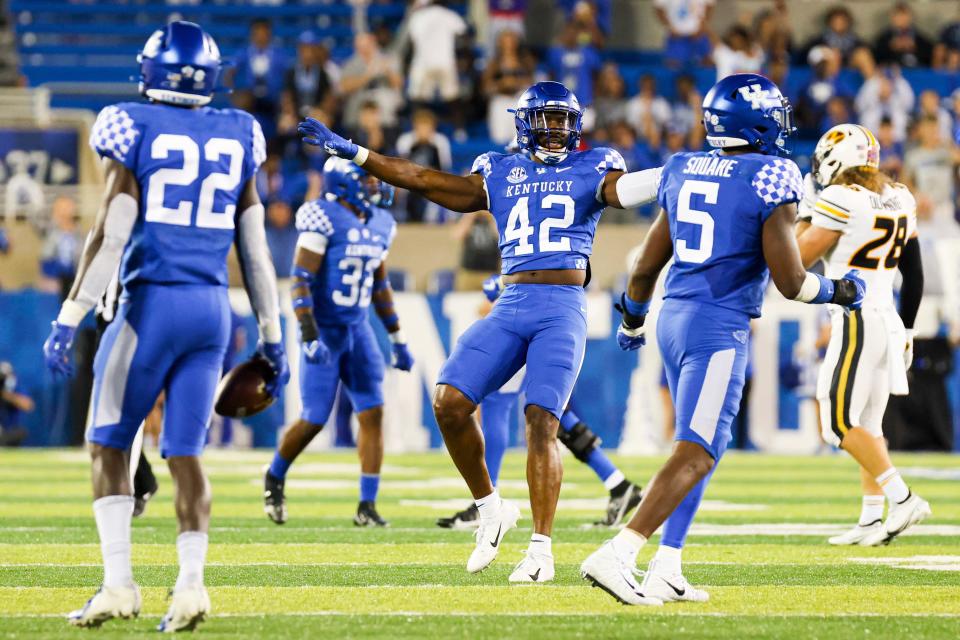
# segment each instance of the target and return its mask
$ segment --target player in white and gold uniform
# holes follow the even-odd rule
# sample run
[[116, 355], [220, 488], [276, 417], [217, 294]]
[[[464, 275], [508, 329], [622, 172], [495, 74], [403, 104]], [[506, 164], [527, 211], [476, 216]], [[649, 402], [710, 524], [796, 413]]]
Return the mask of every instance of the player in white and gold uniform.
[[[831, 338], [817, 384], [821, 427], [825, 440], [848, 451], [860, 465], [864, 499], [860, 522], [851, 531], [830, 539], [830, 544], [856, 544], [871, 546], [889, 543], [898, 534], [932, 514], [928, 503], [912, 493], [890, 460], [882, 430], [882, 421], [889, 395], [907, 395], [907, 372], [912, 360], [913, 324], [922, 294], [923, 279], [916, 225], [916, 204], [911, 192], [879, 171], [879, 146], [871, 131], [858, 125], [844, 124], [832, 128], [819, 141], [814, 154], [812, 178], [820, 190], [813, 205], [809, 225], [800, 235], [798, 241], [805, 266], [824, 258], [826, 278], [837, 278], [856, 268], [867, 285], [862, 309], [850, 311], [831, 305]], [[894, 303], [893, 286], [897, 270], [903, 274], [900, 309]], [[887, 519], [883, 521], [884, 495], [890, 504]]]

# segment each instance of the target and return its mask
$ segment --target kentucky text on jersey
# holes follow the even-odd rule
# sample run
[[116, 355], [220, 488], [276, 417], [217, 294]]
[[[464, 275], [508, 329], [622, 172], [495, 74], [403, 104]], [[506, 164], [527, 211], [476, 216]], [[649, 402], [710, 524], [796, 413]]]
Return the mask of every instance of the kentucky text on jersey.
[[731, 173], [737, 164], [737, 160], [712, 156], [710, 157], [698, 157], [690, 158], [683, 170], [684, 174], [692, 174], [708, 176], [724, 177], [728, 178], [731, 177]]
[[543, 193], [554, 193], [571, 192], [573, 185], [573, 180], [564, 180], [566, 181], [550, 182], [543, 181], [527, 184], [523, 184], [508, 186], [506, 190], [506, 197], [517, 197], [515, 196]]

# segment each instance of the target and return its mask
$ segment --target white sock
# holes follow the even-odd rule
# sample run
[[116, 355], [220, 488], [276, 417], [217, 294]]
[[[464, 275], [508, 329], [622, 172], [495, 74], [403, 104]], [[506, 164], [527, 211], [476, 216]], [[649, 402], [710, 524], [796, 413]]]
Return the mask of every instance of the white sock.
[[892, 467], [876, 477], [876, 481], [882, 489], [887, 499], [893, 504], [899, 504], [906, 500], [909, 496], [910, 492], [908, 487], [895, 467]]
[[611, 540], [616, 554], [624, 556], [629, 561], [628, 563], [632, 566], [636, 564], [636, 558], [640, 550], [647, 542], [647, 538], [641, 534], [629, 528], [625, 527]]
[[186, 531], [177, 536], [177, 547], [180, 570], [174, 589], [179, 590], [193, 586], [202, 586], [205, 560], [208, 546], [208, 534], [195, 531]]
[[681, 556], [682, 550], [677, 548], [660, 545], [654, 559], [657, 564], [658, 570], [667, 575], [677, 575], [681, 574]]
[[552, 541], [550, 537], [543, 534], [533, 533], [531, 537], [528, 549], [530, 553], [534, 553], [540, 555], [545, 555], [552, 556]]
[[481, 520], [487, 520], [492, 519], [498, 516], [500, 510], [501, 500], [496, 488], [491, 494], [482, 498], [475, 500]]
[[864, 495], [862, 499], [862, 507], [858, 525], [865, 526], [883, 520], [883, 516], [885, 503], [885, 497], [881, 495]]
[[617, 469], [605, 480], [603, 482], [605, 488], [609, 491], [616, 487], [626, 479], [623, 472]]
[[113, 495], [100, 498], [92, 502], [100, 540], [104, 566], [104, 576], [103, 585], [112, 588], [129, 586], [133, 584], [131, 557], [131, 523], [134, 504], [134, 497], [126, 495]]

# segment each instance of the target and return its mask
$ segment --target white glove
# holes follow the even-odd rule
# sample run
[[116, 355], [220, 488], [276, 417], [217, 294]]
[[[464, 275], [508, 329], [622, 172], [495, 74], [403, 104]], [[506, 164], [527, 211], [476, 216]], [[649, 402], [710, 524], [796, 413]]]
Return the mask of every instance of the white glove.
[[905, 367], [908, 372], [911, 367], [914, 357], [913, 342], [916, 331], [912, 329], [908, 329], [906, 332], [906, 342], [903, 355]]

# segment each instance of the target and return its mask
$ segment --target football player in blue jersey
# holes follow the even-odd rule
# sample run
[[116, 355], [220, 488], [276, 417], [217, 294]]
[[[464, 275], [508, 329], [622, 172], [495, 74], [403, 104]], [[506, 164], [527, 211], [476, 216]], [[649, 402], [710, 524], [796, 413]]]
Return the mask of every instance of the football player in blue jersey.
[[127, 457], [135, 434], [161, 392], [167, 397], [160, 445], [175, 484], [174, 506], [179, 524], [177, 543], [180, 571], [172, 592], [170, 607], [158, 628], [168, 632], [195, 628], [211, 607], [203, 581], [211, 503], [210, 489], [200, 461], [231, 323], [227, 289], [227, 254], [235, 243], [247, 291], [260, 328], [259, 354], [270, 363], [274, 375], [267, 388], [277, 396], [290, 376], [281, 342], [276, 279], [265, 238], [264, 209], [257, 195], [254, 176], [266, 153], [261, 127], [248, 113], [208, 108], [222, 67], [216, 42], [195, 23], [176, 21], [153, 33], [140, 55], [140, 91], [147, 102], [115, 104], [102, 110], [91, 131], [90, 145], [103, 158], [106, 180], [105, 196], [83, 252], [76, 280], [43, 347], [46, 363], [55, 373], [70, 374], [70, 351], [77, 326], [103, 293], [119, 261], [123, 295], [116, 317], [106, 330], [95, 357], [92, 423], [87, 435], [91, 450], [95, 517], [104, 561], [104, 584], [82, 609], [70, 614], [70, 622], [79, 626], [98, 626], [108, 619], [136, 617], [142, 602], [131, 569], [131, 518], [134, 507]]
[[551, 534], [563, 471], [557, 443], [558, 425], [582, 363], [585, 344], [586, 312], [583, 288], [598, 219], [605, 206], [632, 206], [651, 196], [654, 173], [624, 174], [625, 164], [619, 153], [606, 147], [579, 152], [582, 112], [575, 95], [558, 82], [538, 82], [523, 93], [514, 112], [518, 143], [523, 152], [514, 154], [485, 153], [477, 158], [468, 177], [445, 173], [371, 151], [343, 138], [312, 118], [300, 124], [306, 143], [323, 147], [331, 154], [350, 159], [381, 180], [415, 192], [444, 207], [461, 213], [489, 209], [499, 228], [505, 290], [490, 315], [474, 324], [459, 340], [440, 374], [434, 397], [434, 411], [448, 451], [474, 497], [480, 516], [475, 548], [467, 563], [468, 572], [481, 572], [496, 558], [503, 537], [519, 520], [519, 508], [497, 495], [484, 462], [484, 440], [474, 415], [478, 404], [526, 365], [527, 476], [533, 520], [533, 535], [525, 558], [509, 577], [512, 582], [547, 582], [554, 576]]
[[282, 525], [287, 517], [283, 484], [290, 465], [322, 429], [332, 409], [338, 386], [341, 382], [357, 414], [359, 429], [357, 443], [361, 465], [360, 500], [354, 520], [356, 526], [387, 526], [375, 508], [383, 456], [383, 396], [384, 360], [368, 317], [371, 301], [392, 342], [392, 366], [404, 371], [412, 369], [413, 361], [400, 327], [384, 262], [396, 233], [396, 223], [387, 209], [393, 197], [393, 190], [350, 161], [331, 156], [323, 168], [324, 198], [304, 203], [295, 216], [299, 233], [293, 268], [293, 305], [300, 326], [301, 354], [299, 376], [303, 409], [300, 419], [287, 429], [265, 474], [264, 510], [271, 520]]
[[[704, 124], [712, 151], [675, 154], [663, 168], [657, 197], [663, 210], [651, 227], [632, 270], [626, 293], [621, 296], [622, 321], [617, 338], [622, 349], [635, 350], [645, 343], [644, 324], [658, 275], [671, 258], [674, 262], [667, 276], [663, 306], [657, 324], [657, 336], [676, 413], [676, 441], [672, 454], [647, 487], [645, 497], [627, 527], [585, 560], [581, 567], [582, 576], [626, 604], [658, 604], [670, 600], [706, 601], [709, 594], [690, 585], [681, 573], [680, 553], [705, 487], [730, 438], [730, 426], [738, 410], [747, 362], [750, 320], [760, 316], [763, 297], [770, 278], [786, 298], [814, 304], [830, 303], [853, 309], [859, 308], [866, 290], [855, 270], [834, 281], [804, 270], [794, 233], [797, 204], [803, 196], [803, 182], [797, 164], [779, 156], [792, 130], [791, 107], [773, 82], [756, 74], [736, 74], [719, 81], [703, 98]], [[637, 552], [662, 523], [664, 527], [659, 549], [640, 585], [635, 578]]]

